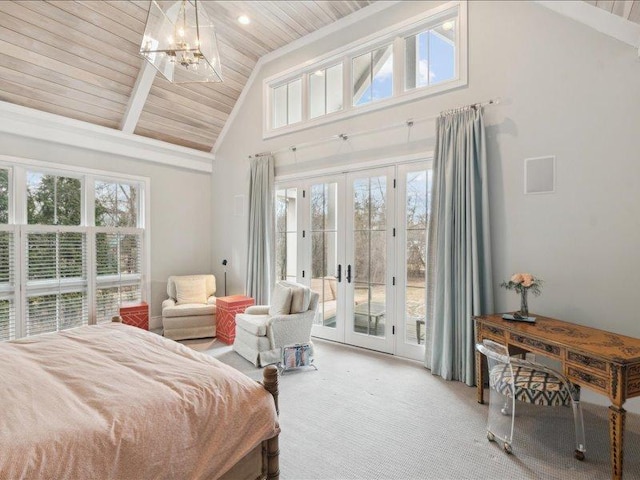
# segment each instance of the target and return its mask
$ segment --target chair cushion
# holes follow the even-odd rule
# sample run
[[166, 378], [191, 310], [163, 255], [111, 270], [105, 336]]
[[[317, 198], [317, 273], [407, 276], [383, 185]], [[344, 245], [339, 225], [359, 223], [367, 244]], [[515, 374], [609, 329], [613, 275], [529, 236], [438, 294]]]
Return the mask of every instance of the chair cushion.
[[[511, 382], [512, 382], [516, 400], [538, 405], [555, 406], [566, 406], [571, 404], [571, 394], [557, 377], [549, 373], [522, 366], [510, 366], [505, 363], [494, 366], [490, 373], [490, 385], [498, 392], [508, 397], [512, 396]], [[576, 386], [576, 394], [579, 399], [579, 387]], [[513, 380], [511, 372], [513, 370]]]
[[216, 283], [214, 275], [206, 274], [202, 274], [198, 275], [193, 275], [171, 276], [168, 278], [167, 285], [167, 293], [168, 297], [173, 299], [177, 299], [176, 287], [175, 283], [177, 279], [188, 278], [204, 278], [206, 287], [206, 293], [208, 297], [213, 296], [216, 292]]
[[179, 317], [188, 316], [215, 315], [216, 311], [216, 305], [206, 304], [182, 304], [164, 308], [162, 311], [162, 317]]
[[269, 315], [263, 315], [249, 314], [243, 313], [245, 314], [237, 314], [235, 318], [236, 322], [236, 327], [242, 329], [255, 336], [267, 336], [267, 323], [270, 317]]
[[199, 277], [175, 277], [176, 293], [177, 305], [186, 304], [207, 304], [206, 283], [203, 277], [197, 278]]
[[292, 289], [279, 282], [275, 286], [271, 298], [271, 304], [269, 310], [269, 315], [273, 316], [276, 315], [290, 315], [292, 299]]
[[310, 298], [310, 289], [304, 285], [293, 282], [283, 281], [279, 283], [291, 288], [292, 293], [292, 297], [290, 311], [291, 314], [300, 313], [306, 312], [309, 308]]

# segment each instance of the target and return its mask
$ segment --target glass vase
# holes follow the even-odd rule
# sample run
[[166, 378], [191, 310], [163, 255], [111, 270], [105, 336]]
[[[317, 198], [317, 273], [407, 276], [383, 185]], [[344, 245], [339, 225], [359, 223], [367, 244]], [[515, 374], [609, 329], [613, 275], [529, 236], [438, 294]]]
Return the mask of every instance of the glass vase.
[[521, 292], [521, 298], [520, 315], [524, 317], [528, 317], [529, 316], [528, 303], [528, 297], [527, 299], [528, 289], [526, 288], [522, 288], [520, 294]]

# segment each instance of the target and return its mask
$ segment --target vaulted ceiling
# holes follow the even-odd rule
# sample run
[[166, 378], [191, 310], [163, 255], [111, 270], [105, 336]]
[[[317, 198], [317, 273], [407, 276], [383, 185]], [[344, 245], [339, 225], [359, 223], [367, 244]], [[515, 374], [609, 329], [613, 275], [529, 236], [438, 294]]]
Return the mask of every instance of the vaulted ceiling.
[[[152, 72], [145, 76], [151, 87], [134, 99], [140, 102], [140, 117], [131, 125], [131, 101], [144, 77], [145, 64], [138, 54], [150, 1], [113, 1], [28, 0], [0, 2], [0, 100], [115, 129], [131, 130], [136, 134], [204, 151], [210, 151], [260, 57], [368, 5], [373, 1], [201, 1], [215, 23], [222, 64], [224, 83], [174, 85]], [[251, 17], [250, 25], [240, 25], [236, 19], [243, 14]]]
[[588, 3], [592, 5], [628, 20], [640, 24], [640, 0], [584, 0]]
[[[149, 0], [56, 0], [52, 1], [36, 0], [14, 1], [0, 0], [0, 100], [83, 121], [208, 152], [212, 148], [260, 57], [292, 42], [368, 5], [374, 1], [223, 1], [201, 0], [216, 25], [224, 79], [224, 83], [175, 85], [168, 82], [145, 63], [138, 54], [149, 6]], [[640, 0], [584, 0], [589, 4], [640, 25]], [[251, 18], [250, 25], [241, 25], [236, 19], [243, 14]]]

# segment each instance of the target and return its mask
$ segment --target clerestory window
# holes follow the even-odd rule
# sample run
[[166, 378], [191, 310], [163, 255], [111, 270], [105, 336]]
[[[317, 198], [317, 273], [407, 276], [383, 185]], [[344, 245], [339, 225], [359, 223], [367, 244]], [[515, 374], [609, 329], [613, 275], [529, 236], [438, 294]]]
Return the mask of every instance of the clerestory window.
[[466, 3], [454, 1], [435, 8], [422, 15], [393, 26], [352, 44], [265, 80], [264, 85], [264, 137], [268, 138], [415, 99], [424, 97], [459, 87], [467, 82], [466, 64], [467, 60]]

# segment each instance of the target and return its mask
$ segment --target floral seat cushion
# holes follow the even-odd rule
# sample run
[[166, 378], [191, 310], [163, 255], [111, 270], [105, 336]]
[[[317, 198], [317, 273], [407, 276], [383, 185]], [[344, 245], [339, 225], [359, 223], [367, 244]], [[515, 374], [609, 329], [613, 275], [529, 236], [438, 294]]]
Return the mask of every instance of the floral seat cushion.
[[[533, 404], [551, 406], [567, 406], [571, 404], [571, 395], [560, 379], [550, 373], [521, 366], [510, 366], [506, 364], [501, 364], [494, 367], [490, 373], [490, 386], [500, 393], [508, 397], [512, 396], [511, 384], [513, 384], [513, 391], [517, 400]], [[574, 385], [576, 400], [579, 400], [579, 387]]]

